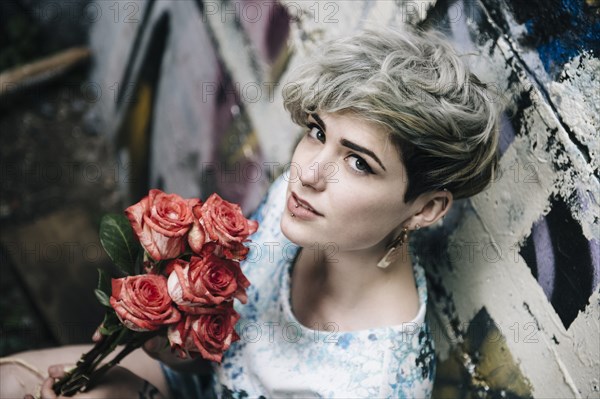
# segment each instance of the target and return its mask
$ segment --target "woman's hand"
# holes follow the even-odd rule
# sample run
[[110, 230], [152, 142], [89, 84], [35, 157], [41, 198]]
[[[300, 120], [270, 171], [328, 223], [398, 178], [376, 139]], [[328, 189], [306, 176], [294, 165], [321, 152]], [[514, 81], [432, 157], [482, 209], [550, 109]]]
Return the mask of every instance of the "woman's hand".
[[210, 362], [200, 358], [196, 359], [182, 359], [172, 352], [169, 346], [167, 338], [160, 336], [156, 336], [146, 342], [143, 346], [143, 350], [151, 357], [161, 362], [171, 368], [178, 371], [191, 371], [202, 374], [209, 374], [211, 370]]
[[172, 353], [168, 344], [168, 340], [164, 337], [160, 336], [156, 336], [145, 342], [143, 346], [143, 350], [151, 357], [169, 366], [170, 367], [175, 368], [179, 365], [185, 364], [191, 360], [182, 359], [173, 353]]
[[[48, 368], [48, 373], [49, 377], [44, 380], [42, 384], [41, 389], [40, 395], [41, 399], [52, 399], [67, 398], [63, 396], [57, 396], [52, 388], [56, 378], [61, 378], [65, 375], [66, 371], [70, 366], [60, 365], [53, 365]], [[33, 395], [27, 394], [29, 395], [25, 395], [24, 399], [34, 399]], [[78, 398], [83, 398], [83, 396], [78, 396]]]
[[[154, 386], [142, 379], [123, 367], [115, 366], [103, 377], [98, 382], [89, 392], [81, 393], [77, 393], [73, 398], [82, 399], [129, 398], [134, 398], [162, 399], [164, 398]], [[56, 380], [63, 377], [69, 368], [68, 365], [54, 365], [49, 367], [48, 371], [49, 377], [43, 381], [40, 394], [41, 399], [69, 399], [64, 396], [57, 396], [52, 387]], [[34, 399], [34, 395], [25, 395], [23, 399]]]

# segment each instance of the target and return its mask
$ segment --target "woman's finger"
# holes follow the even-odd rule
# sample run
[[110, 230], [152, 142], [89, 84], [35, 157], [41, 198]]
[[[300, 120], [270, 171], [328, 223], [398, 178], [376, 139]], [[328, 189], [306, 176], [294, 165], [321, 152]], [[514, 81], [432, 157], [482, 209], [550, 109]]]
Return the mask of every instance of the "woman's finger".
[[48, 373], [49, 377], [54, 378], [62, 378], [67, 372], [67, 371], [73, 367], [73, 365], [61, 364], [57, 364], [55, 365], [51, 365], [48, 369]]
[[44, 381], [41, 387], [41, 399], [56, 399], [57, 397], [52, 387], [55, 381], [54, 378], [50, 377], [45, 380]]
[[144, 343], [143, 348], [146, 353], [150, 356], [155, 359], [159, 359], [160, 353], [162, 351], [166, 348], [166, 340], [159, 336], [150, 339]]
[[95, 331], [92, 336], [92, 341], [95, 343], [97, 343], [101, 341], [104, 337], [104, 336], [100, 331], [100, 330], [103, 326], [103, 324], [100, 324]]

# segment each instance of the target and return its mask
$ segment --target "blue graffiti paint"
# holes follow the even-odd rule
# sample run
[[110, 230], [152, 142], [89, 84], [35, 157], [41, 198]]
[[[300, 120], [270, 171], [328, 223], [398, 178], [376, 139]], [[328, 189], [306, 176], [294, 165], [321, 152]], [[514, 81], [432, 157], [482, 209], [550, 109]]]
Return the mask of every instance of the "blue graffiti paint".
[[596, 8], [586, 4], [585, 0], [564, 0], [553, 2], [552, 7], [540, 3], [536, 8], [536, 1], [527, 3], [523, 2], [512, 1], [511, 5], [515, 14], [520, 14], [520, 18], [528, 18], [523, 22], [529, 36], [522, 42], [534, 45], [547, 72], [554, 78], [560, 73], [564, 64], [574, 57], [585, 51], [590, 51], [598, 56], [600, 49], [600, 19]]

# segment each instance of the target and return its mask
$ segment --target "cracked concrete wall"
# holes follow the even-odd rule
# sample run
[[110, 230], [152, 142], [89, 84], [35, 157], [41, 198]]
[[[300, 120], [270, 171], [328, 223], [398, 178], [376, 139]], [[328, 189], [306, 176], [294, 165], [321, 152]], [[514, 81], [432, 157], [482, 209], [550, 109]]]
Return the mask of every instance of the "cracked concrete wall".
[[435, 397], [600, 397], [600, 272], [599, 195], [600, 61], [599, 2], [564, 0], [522, 2], [512, 1], [287, 1], [281, 2], [245, 1], [154, 1], [130, 3], [140, 6], [137, 23], [101, 20], [95, 26], [93, 41], [98, 60], [94, 80], [106, 88], [117, 82], [130, 89], [131, 101], [118, 101], [105, 95], [90, 117], [118, 143], [124, 168], [145, 184], [124, 184], [124, 189], [139, 193], [149, 185], [191, 196], [216, 191], [252, 210], [269, 183], [288, 163], [299, 132], [281, 106], [281, 89], [287, 72], [296, 66], [326, 38], [352, 33], [368, 25], [415, 25], [444, 32], [482, 80], [495, 85], [507, 96], [509, 106], [502, 119], [500, 173], [489, 190], [469, 200], [459, 201], [443, 223], [413, 239], [416, 250], [426, 262], [431, 294], [431, 317], [439, 358]]

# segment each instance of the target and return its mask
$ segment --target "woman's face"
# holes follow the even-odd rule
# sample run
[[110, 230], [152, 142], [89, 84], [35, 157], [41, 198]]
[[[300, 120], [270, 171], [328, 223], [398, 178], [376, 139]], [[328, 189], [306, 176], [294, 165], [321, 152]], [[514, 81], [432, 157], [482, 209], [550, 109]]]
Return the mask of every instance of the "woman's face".
[[[281, 222], [282, 231], [289, 240], [303, 247], [309, 247], [316, 243], [323, 249], [332, 242], [339, 251], [368, 249], [378, 245], [386, 245], [392, 233], [396, 234], [414, 210], [402, 200], [407, 184], [406, 172], [395, 147], [390, 141], [386, 146], [387, 136], [379, 127], [361, 120], [356, 116], [341, 114], [313, 114], [308, 121], [308, 131], [297, 145], [292, 159], [284, 213]], [[295, 207], [302, 201], [309, 203], [316, 213], [308, 211], [302, 206]]]

